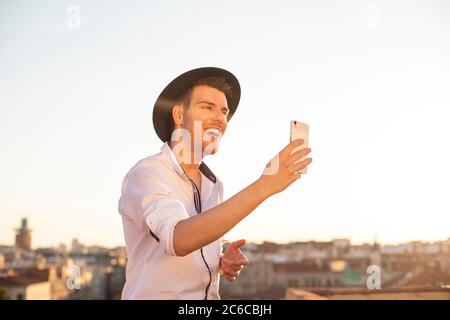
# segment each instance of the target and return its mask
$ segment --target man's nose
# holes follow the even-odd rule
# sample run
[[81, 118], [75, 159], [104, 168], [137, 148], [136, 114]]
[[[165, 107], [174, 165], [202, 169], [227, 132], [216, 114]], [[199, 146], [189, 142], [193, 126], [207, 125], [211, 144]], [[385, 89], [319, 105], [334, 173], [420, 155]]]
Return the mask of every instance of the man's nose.
[[218, 121], [221, 123], [226, 123], [227, 119], [227, 116], [221, 111], [217, 111], [214, 113], [213, 120]]

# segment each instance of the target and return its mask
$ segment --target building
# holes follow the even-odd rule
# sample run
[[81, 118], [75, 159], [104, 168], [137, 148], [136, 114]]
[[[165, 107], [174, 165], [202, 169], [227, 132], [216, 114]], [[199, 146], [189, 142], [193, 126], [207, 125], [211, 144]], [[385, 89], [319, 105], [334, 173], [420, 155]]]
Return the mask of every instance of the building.
[[28, 229], [27, 223], [27, 219], [23, 218], [21, 222], [21, 227], [17, 229], [16, 230], [15, 243], [16, 247], [20, 248], [24, 250], [31, 250], [31, 231], [32, 230]]
[[79, 255], [85, 253], [86, 253], [85, 248], [77, 239], [73, 239], [72, 241], [70, 253], [74, 255]]
[[295, 287], [299, 286], [314, 287], [340, 286], [344, 285], [342, 275], [345, 264], [333, 260], [325, 261], [321, 259], [304, 259], [301, 261], [279, 262], [269, 261], [265, 259], [257, 259], [241, 272], [239, 280], [231, 283], [226, 280], [221, 283], [221, 295], [225, 298], [245, 298], [249, 299], [260, 298], [276, 299], [283, 298], [288, 287]]
[[372, 290], [359, 287], [360, 288], [304, 288], [300, 289], [296, 288], [289, 288], [286, 292], [286, 299], [289, 300], [450, 300], [450, 286], [422, 287], [409, 287], [377, 289]]
[[1, 278], [0, 279], [0, 287], [3, 287], [7, 298], [13, 300], [50, 300], [52, 297], [51, 293], [52, 287], [51, 283], [49, 280], [49, 270], [29, 270], [28, 272], [20, 274], [14, 274]]
[[67, 299], [70, 293], [66, 285], [66, 279], [65, 270], [60, 268], [52, 267], [47, 268], [29, 268], [24, 270], [18, 269], [11, 269], [2, 277], [0, 277], [0, 287], [4, 287], [6, 294], [10, 299], [17, 300], [60, 300]]

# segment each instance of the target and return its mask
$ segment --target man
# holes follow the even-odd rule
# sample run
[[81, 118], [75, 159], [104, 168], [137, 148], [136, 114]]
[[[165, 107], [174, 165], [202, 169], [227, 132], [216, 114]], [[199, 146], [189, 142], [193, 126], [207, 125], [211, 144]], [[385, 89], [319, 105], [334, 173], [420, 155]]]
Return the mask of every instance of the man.
[[[261, 177], [228, 200], [223, 201], [223, 185], [202, 160], [204, 156], [217, 153], [220, 140], [226, 130], [228, 122], [236, 111], [240, 97], [240, 86], [238, 80], [228, 71], [217, 68], [199, 68], [184, 73], [171, 82], [161, 93], [154, 106], [153, 122], [156, 133], [164, 143], [160, 153], [141, 160], [129, 171], [123, 182], [119, 208], [122, 218], [128, 257], [126, 280], [122, 295], [122, 299], [219, 299], [219, 275], [231, 281], [235, 280], [242, 268], [249, 262], [239, 249], [246, 241], [242, 240], [231, 243], [222, 254], [222, 237], [267, 198], [285, 189], [300, 177], [299, 171], [311, 163], [311, 158], [295, 163], [312, 150], [306, 148], [291, 154], [294, 148], [301, 145], [304, 141], [292, 141], [274, 158], [277, 165], [273, 166], [274, 161], [269, 162]], [[267, 170], [270, 166], [277, 170]]]

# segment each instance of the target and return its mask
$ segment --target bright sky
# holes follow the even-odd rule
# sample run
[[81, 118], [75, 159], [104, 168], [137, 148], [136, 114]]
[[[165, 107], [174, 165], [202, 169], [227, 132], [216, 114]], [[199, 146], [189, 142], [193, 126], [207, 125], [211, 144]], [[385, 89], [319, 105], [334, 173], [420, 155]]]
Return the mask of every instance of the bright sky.
[[[154, 101], [167, 83], [183, 72], [196, 67], [215, 66], [230, 70], [239, 78], [242, 89], [241, 103], [225, 134], [218, 154], [204, 160], [225, 184], [226, 199], [257, 179], [267, 162], [289, 142], [289, 120], [294, 119], [309, 123], [313, 162], [306, 175], [287, 190], [269, 199], [226, 236], [230, 239], [244, 238], [250, 241], [328, 240], [337, 237], [348, 237], [355, 243], [372, 242], [375, 236], [383, 243], [396, 243], [412, 240], [443, 240], [450, 236], [449, 167], [450, 107], [450, 2], [446, 1], [192, 1], [32, 1], [2, 0], [0, 4], [0, 146], [0, 244], [13, 244], [14, 228], [19, 226], [21, 217], [26, 216], [33, 231], [33, 246], [47, 246], [68, 243], [76, 236], [82, 243], [112, 246], [124, 244], [121, 222], [117, 207], [123, 177], [137, 161], [160, 150], [161, 144], [153, 130], [151, 119]], [[66, 11], [71, 4], [80, 9], [80, 29], [76, 29], [76, 10]]]

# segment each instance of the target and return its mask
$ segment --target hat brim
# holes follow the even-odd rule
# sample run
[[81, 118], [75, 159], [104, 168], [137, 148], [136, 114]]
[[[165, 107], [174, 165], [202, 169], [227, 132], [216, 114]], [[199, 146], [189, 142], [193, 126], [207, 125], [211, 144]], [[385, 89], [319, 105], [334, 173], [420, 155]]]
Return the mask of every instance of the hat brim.
[[235, 112], [239, 103], [241, 91], [239, 82], [233, 74], [226, 70], [213, 67], [205, 67], [203, 68], [193, 69], [182, 74], [169, 83], [161, 93], [155, 103], [153, 110], [153, 126], [159, 138], [164, 142], [170, 141], [173, 129], [172, 114], [172, 109], [175, 104], [177, 99], [187, 90], [193, 86], [198, 81], [204, 78], [211, 77], [221, 77], [225, 78], [227, 84], [231, 86], [232, 94], [231, 96], [227, 97], [229, 112], [227, 119], [229, 121]]

